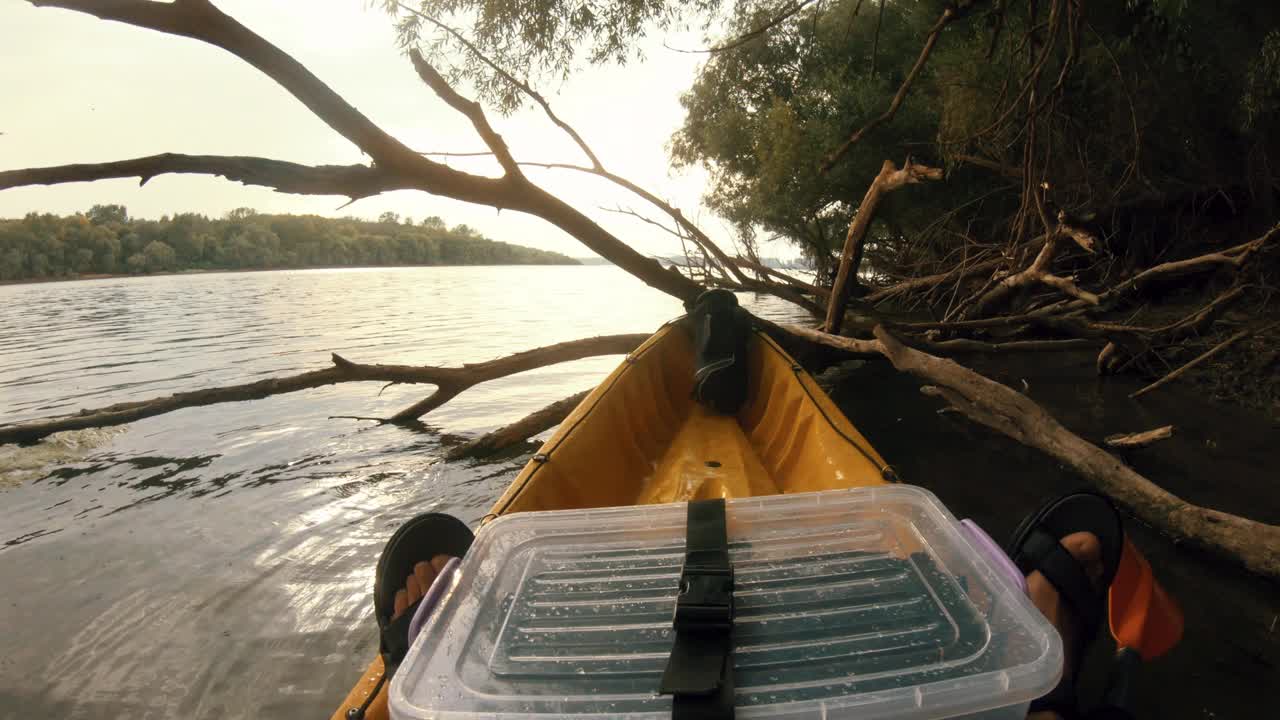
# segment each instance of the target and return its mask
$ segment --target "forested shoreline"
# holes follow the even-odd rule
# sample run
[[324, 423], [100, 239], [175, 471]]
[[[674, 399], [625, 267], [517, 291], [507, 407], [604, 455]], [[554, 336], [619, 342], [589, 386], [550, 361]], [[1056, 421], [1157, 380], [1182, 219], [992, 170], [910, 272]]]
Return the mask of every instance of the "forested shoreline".
[[32, 213], [21, 219], [0, 219], [0, 281], [67, 279], [79, 276], [332, 267], [519, 264], [578, 264], [574, 259], [561, 254], [488, 239], [465, 225], [450, 227], [438, 216], [416, 221], [385, 212], [376, 222], [355, 218], [261, 214], [244, 207], [217, 219], [194, 213], [181, 213], [155, 220], [130, 218], [125, 207], [118, 205], [96, 205], [88, 211], [69, 216]]

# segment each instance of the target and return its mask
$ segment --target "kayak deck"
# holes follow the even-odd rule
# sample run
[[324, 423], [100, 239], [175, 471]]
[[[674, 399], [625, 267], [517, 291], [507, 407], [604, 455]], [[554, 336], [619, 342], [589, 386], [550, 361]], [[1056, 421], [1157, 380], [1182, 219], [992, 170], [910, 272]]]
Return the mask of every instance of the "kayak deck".
[[[806, 372], [771, 339], [757, 330], [748, 345], [750, 389], [746, 403], [734, 417], [716, 414], [693, 401], [694, 356], [692, 340], [683, 323], [673, 322], [662, 328], [638, 348], [566, 418], [493, 507], [485, 521], [506, 513], [678, 502], [697, 499], [750, 497], [884, 484], [893, 480], [892, 471]], [[348, 709], [359, 707], [379, 687], [383, 664], [377, 657], [334, 714], [332, 720], [346, 720]], [[383, 720], [389, 716], [384, 688], [366, 710], [366, 720]]]

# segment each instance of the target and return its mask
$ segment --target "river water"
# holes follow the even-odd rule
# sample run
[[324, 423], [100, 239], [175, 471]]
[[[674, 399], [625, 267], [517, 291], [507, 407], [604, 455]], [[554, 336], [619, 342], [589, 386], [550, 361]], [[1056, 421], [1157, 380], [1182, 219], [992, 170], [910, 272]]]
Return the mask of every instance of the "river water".
[[[422, 397], [430, 388], [349, 383], [256, 401], [185, 410], [117, 428], [70, 433], [32, 448], [0, 448], [0, 717], [327, 717], [377, 649], [369, 607], [373, 565], [383, 542], [404, 519], [435, 507], [475, 524], [528, 456], [487, 463], [440, 463], [445, 436], [479, 434], [600, 381], [618, 358], [595, 358], [547, 368], [475, 387], [428, 416], [425, 432], [332, 417], [385, 415]], [[0, 287], [0, 423], [325, 366], [332, 351], [356, 361], [452, 365], [594, 334], [650, 331], [682, 311], [678, 304], [613, 267], [362, 269], [191, 275]], [[1139, 469], [1193, 500], [1270, 522], [1280, 522], [1275, 480], [1280, 433], [1258, 418], [1174, 392], [1139, 407], [1124, 400], [1125, 380], [1097, 383], [1084, 356], [1073, 371], [1022, 359], [987, 369], [1019, 383], [1089, 437], [1177, 421], [1178, 441], [1133, 458]], [[1258, 717], [1248, 710], [1280, 706], [1280, 608], [1275, 588], [1182, 552], [1137, 527], [1134, 532], [1188, 609], [1188, 639], [1173, 655], [1150, 668], [1148, 702], [1159, 717]], [[976, 517], [1001, 537], [1043, 495], [1080, 484], [1054, 463], [962, 420], [938, 415], [910, 381], [871, 363], [837, 387], [834, 398], [908, 480], [934, 489], [958, 514]], [[774, 320], [799, 320], [796, 310], [773, 299], [743, 295], [744, 305]]]

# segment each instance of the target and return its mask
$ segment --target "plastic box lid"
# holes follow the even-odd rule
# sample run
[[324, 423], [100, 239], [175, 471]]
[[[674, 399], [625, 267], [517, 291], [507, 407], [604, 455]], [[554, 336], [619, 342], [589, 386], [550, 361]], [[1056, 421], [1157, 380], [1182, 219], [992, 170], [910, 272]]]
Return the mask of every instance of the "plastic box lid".
[[[961, 531], [956, 520], [930, 492], [912, 486], [896, 486], [738, 499], [725, 504], [730, 551], [735, 573], [734, 665], [735, 707], [737, 717], [838, 718], [947, 718], [1023, 704], [1053, 688], [1061, 674], [1062, 653], [1059, 635], [1027, 599]], [[672, 620], [685, 546], [686, 504], [511, 514], [486, 525], [450, 581], [451, 585], [390, 684], [390, 713], [397, 718], [670, 717], [672, 697], [656, 693], [674, 638]]]

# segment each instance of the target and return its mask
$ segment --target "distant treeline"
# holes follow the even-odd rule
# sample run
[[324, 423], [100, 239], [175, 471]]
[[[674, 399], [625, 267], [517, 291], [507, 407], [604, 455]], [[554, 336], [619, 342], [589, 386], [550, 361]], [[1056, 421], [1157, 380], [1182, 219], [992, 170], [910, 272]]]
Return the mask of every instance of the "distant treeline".
[[437, 216], [417, 222], [385, 212], [376, 223], [355, 218], [259, 214], [247, 207], [230, 212], [220, 220], [197, 214], [179, 214], [155, 220], [132, 219], [121, 205], [97, 205], [87, 212], [67, 217], [32, 213], [19, 220], [0, 220], [0, 281], [69, 277], [77, 275], [164, 272], [186, 270], [218, 270], [358, 266], [526, 264], [576, 264], [575, 260], [561, 254], [490, 240], [463, 224], [450, 228]]

